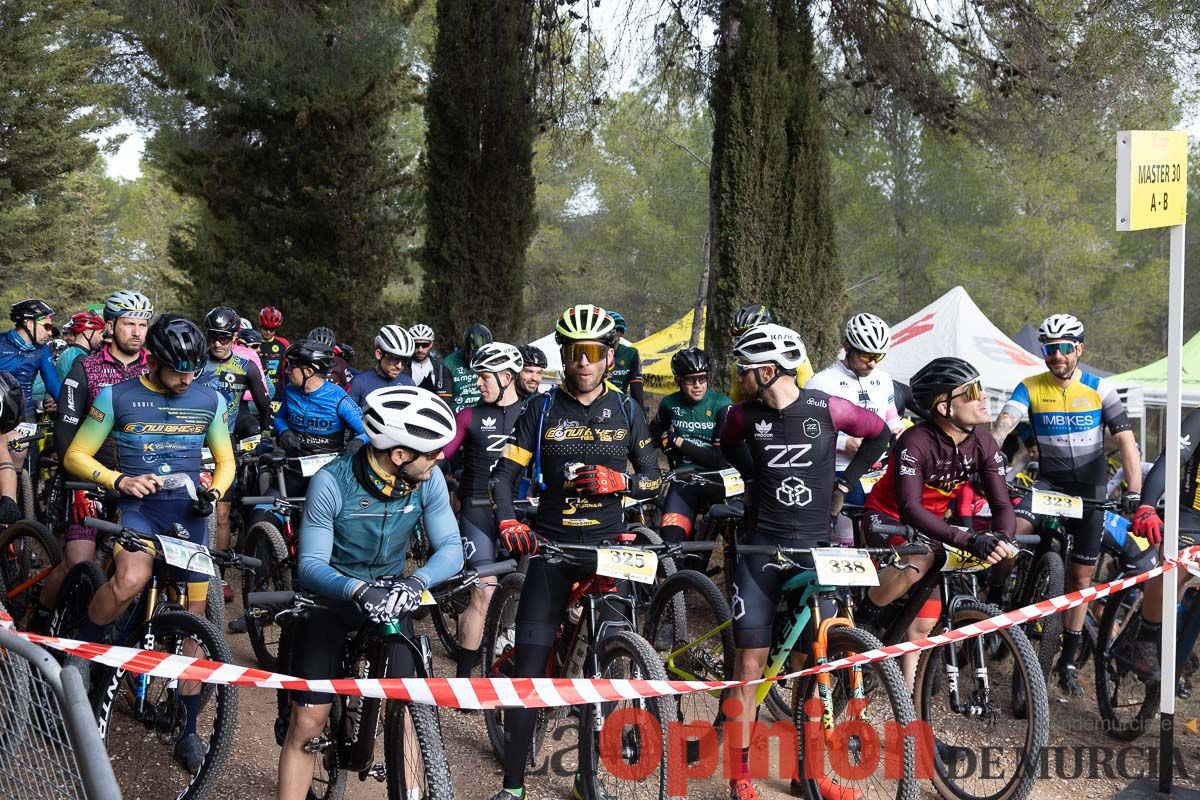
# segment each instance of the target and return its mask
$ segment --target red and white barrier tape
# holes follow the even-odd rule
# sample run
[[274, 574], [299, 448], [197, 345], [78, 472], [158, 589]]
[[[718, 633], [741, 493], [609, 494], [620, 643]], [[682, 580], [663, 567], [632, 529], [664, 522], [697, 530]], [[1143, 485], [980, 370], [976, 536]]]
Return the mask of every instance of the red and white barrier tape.
[[[1051, 615], [1118, 592], [1178, 568], [1181, 564], [1197, 564], [1199, 546], [1160, 566], [1134, 576], [1105, 583], [1008, 612], [925, 639], [888, 646], [771, 679], [748, 681], [673, 681], [543, 678], [402, 678], [313, 680], [196, 658], [118, 646], [97, 644], [12, 631], [33, 642], [111, 667], [164, 678], [263, 688], [299, 690], [398, 700], [444, 707], [476, 709], [507, 708], [544, 708], [684, 694], [800, 677], [893, 658], [967, 639]], [[0, 609], [0, 623], [11, 629], [12, 619]]]

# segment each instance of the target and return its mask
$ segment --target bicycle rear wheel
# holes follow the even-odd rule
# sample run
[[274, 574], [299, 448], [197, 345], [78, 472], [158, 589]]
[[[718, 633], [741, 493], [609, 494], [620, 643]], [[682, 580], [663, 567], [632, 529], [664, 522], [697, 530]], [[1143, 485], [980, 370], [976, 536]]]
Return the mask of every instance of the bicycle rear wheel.
[[1098, 627], [1095, 660], [1096, 691], [1099, 711], [1106, 724], [1106, 732], [1115, 739], [1122, 741], [1134, 741], [1144, 734], [1151, 726], [1158, 709], [1161, 682], [1157, 677], [1143, 678], [1127, 667], [1120, 664], [1112, 654], [1114, 645], [1125, 629], [1140, 617], [1140, 610], [1143, 594], [1138, 588], [1131, 588], [1109, 595]]
[[[662, 800], [666, 797], [668, 782], [666, 739], [667, 724], [676, 718], [675, 699], [672, 695], [652, 698], [590, 705], [582, 707], [579, 728], [579, 770], [586, 800], [607, 800], [619, 798]], [[602, 639], [599, 644], [600, 679], [665, 680], [666, 676], [662, 665], [649, 643], [631, 631], [621, 630]], [[618, 729], [613, 723], [613, 715], [625, 709], [633, 710], [635, 714]], [[600, 757], [604, 738], [615, 748], [616, 759], [606, 751], [606, 757]], [[619, 764], [619, 775], [610, 771]]]
[[384, 734], [388, 800], [453, 800], [453, 787], [435, 706], [389, 701], [386, 707]]
[[[516, 614], [525, 577], [522, 573], [511, 573], [502, 579], [491, 600], [485, 622], [481, 647], [482, 677], [514, 677]], [[505, 731], [504, 722], [506, 713], [505, 709], [489, 709], [484, 711], [485, 723], [490, 743], [498, 762], [504, 764]], [[547, 709], [539, 709], [527, 763], [531, 766], [536, 765], [548, 725], [549, 715]]]
[[55, 609], [51, 618], [48, 635], [66, 638], [73, 638], [86, 617], [89, 604], [98, 589], [104, 584], [106, 577], [96, 562], [88, 560], [75, 565], [68, 573], [61, 586]]
[[254, 571], [244, 571], [242, 581], [243, 604], [246, 611], [246, 631], [257, 661], [263, 669], [274, 670], [278, 663], [280, 628], [270, 614], [254, 615], [247, 603], [249, 593], [261, 591], [290, 591], [292, 587], [292, 575], [287, 546], [277, 527], [267, 522], [258, 522], [251, 526], [244, 538], [243, 553], [262, 561], [262, 567]]
[[28, 519], [16, 522], [0, 532], [0, 586], [4, 591], [3, 601], [19, 630], [27, 630], [29, 624], [39, 607], [42, 584], [62, 559], [62, 551], [57, 542], [42, 524]]
[[[796, 778], [792, 782], [793, 794], [815, 800], [828, 796], [859, 797], [872, 800], [891, 798], [914, 800], [920, 795], [915, 766], [918, 743], [908, 736], [896, 743], [896, 734], [917, 718], [901, 672], [895, 660], [885, 660], [828, 673], [834, 715], [833, 726], [820, 740], [823, 746], [818, 759], [806, 749], [805, 731], [820, 733], [820, 711], [810, 721], [808, 702], [821, 692], [817, 675], [797, 679], [793, 699], [791, 719], [797, 734], [798, 758]], [[827, 656], [830, 661], [882, 647], [882, 643], [865, 630], [849, 627], [835, 627], [828, 631]], [[885, 752], [889, 763], [894, 758], [899, 768], [885, 764]]]
[[[985, 634], [994, 641], [965, 640], [923, 652], [915, 676], [914, 704], [919, 718], [930, 725], [940, 744], [934, 758], [932, 780], [942, 798], [1016, 800], [1030, 796], [1037, 777], [1041, 753], [1047, 744], [1049, 715], [1045, 678], [1029, 640], [1019, 627], [1007, 627]], [[976, 623], [1001, 613], [998, 608], [971, 601], [958, 604], [950, 621], [944, 612], [935, 633]], [[952, 707], [947, 655], [953, 647], [957, 659], [959, 708]], [[989, 769], [978, 768], [976, 755], [986, 746]], [[1018, 698], [1012, 689], [1019, 684], [1027, 688]]]
[[[207, 751], [198, 772], [193, 776], [176, 763], [173, 756], [174, 746], [185, 728], [186, 710], [180, 694], [194, 687], [189, 683], [113, 670], [105, 670], [104, 680], [92, 682], [97, 689], [96, 714], [100, 730], [124, 796], [176, 797], [180, 800], [200, 800], [212, 796], [231, 751], [237, 720], [238, 695], [235, 686], [213, 685], [211, 694], [205, 690], [196, 721], [196, 732]], [[187, 612], [169, 611], [158, 613], [152, 620], [155, 652], [184, 656], [185, 644], [189, 653], [203, 659], [228, 663], [233, 660], [224, 640], [207, 621]], [[144, 647], [147, 630], [143, 624], [132, 642]]]

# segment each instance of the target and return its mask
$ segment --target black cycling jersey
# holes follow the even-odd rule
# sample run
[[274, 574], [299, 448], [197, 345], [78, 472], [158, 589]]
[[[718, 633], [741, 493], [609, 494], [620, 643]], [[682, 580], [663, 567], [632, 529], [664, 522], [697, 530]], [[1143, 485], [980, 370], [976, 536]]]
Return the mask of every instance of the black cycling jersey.
[[[1200, 442], [1200, 409], [1194, 409], [1182, 420], [1179, 444], [1180, 448], [1180, 461], [1185, 464], [1180, 491], [1180, 507], [1200, 511], [1200, 450], [1197, 446]], [[1144, 481], [1142, 493], [1142, 503], [1156, 507], [1165, 492], [1166, 470], [1166, 455], [1165, 450], [1157, 459]]]
[[442, 451], [448, 460], [461, 450], [463, 461], [463, 468], [459, 483], [459, 496], [463, 498], [470, 497], [487, 497], [490, 477], [493, 468], [502, 453], [523, 408], [522, 403], [517, 402], [504, 406], [485, 404], [460, 410], [456, 416], [457, 429], [455, 437]]
[[449, 402], [454, 397], [452, 376], [449, 369], [443, 364], [441, 358], [430, 355], [427, 362], [432, 366], [429, 373], [423, 375], [421, 380], [417, 382], [413, 372], [413, 361], [405, 366], [404, 373], [414, 380], [417, 386], [433, 392]]
[[735, 404], [729, 412], [720, 436], [721, 447], [727, 458], [750, 482], [744, 528], [748, 531], [760, 531], [771, 535], [813, 541], [829, 537], [831, 500], [835, 477], [835, 449], [839, 431], [865, 439], [845, 473], [845, 478], [852, 486], [885, 450], [891, 435], [880, 417], [841, 398], [833, 397], [819, 391], [800, 390], [799, 398], [780, 411], [756, 400]]
[[514, 485], [527, 466], [540, 459], [542, 489], [534, 529], [553, 538], [564, 536], [594, 542], [625, 529], [620, 495], [579, 496], [564, 472], [567, 464], [599, 465], [624, 473], [631, 462], [635, 473], [628, 476], [630, 497], [649, 497], [659, 490], [662, 478], [645, 417], [641, 409], [627, 397], [606, 388], [590, 405], [584, 406], [562, 386], [544, 395], [535, 395], [525, 405], [508, 444], [493, 471], [492, 494], [499, 520], [516, 519], [513, 503]]

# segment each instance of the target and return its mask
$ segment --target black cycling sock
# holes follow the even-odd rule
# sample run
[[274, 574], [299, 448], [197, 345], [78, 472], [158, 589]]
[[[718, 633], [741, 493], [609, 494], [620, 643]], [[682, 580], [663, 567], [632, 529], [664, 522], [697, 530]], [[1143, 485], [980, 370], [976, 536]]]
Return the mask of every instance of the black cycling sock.
[[1161, 622], [1157, 623], [1152, 623], [1142, 619], [1140, 622], [1140, 628], [1137, 635], [1137, 640], [1158, 643], [1161, 638]]
[[79, 640], [95, 643], [102, 643], [108, 626], [92, 621], [90, 614], [85, 616], [85, 620], [79, 625], [76, 635]]
[[474, 668], [479, 661], [480, 649], [468, 650], [464, 648], [460, 652], [457, 657], [456, 678], [469, 678]]
[[880, 606], [876, 605], [867, 594], [864, 594], [856, 606], [854, 613], [855, 621], [860, 624], [870, 624], [874, 622], [882, 610]]
[[1063, 641], [1061, 655], [1059, 662], [1060, 669], [1069, 666], [1075, 666], [1075, 658], [1082, 640], [1082, 631], [1063, 630]]
[[506, 709], [505, 720], [504, 774], [503, 785], [506, 789], [518, 787], [523, 787], [528, 754], [537, 718], [537, 709]]
[[196, 733], [196, 726], [202, 695], [198, 693], [193, 695], [180, 695], [179, 700], [184, 707], [186, 712], [185, 717], [185, 723], [181, 738]]
[[660, 528], [659, 534], [664, 542], [675, 544], [685, 541], [685, 531], [683, 527], [676, 525], [665, 525]]

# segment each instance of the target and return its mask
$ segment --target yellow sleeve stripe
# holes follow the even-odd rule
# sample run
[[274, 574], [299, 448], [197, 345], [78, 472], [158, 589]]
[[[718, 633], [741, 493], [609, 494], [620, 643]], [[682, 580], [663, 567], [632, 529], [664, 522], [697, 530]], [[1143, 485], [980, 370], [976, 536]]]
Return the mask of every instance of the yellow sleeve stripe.
[[505, 447], [501, 456], [516, 463], [523, 467], [528, 465], [533, 460], [533, 453], [512, 443], [508, 443]]

